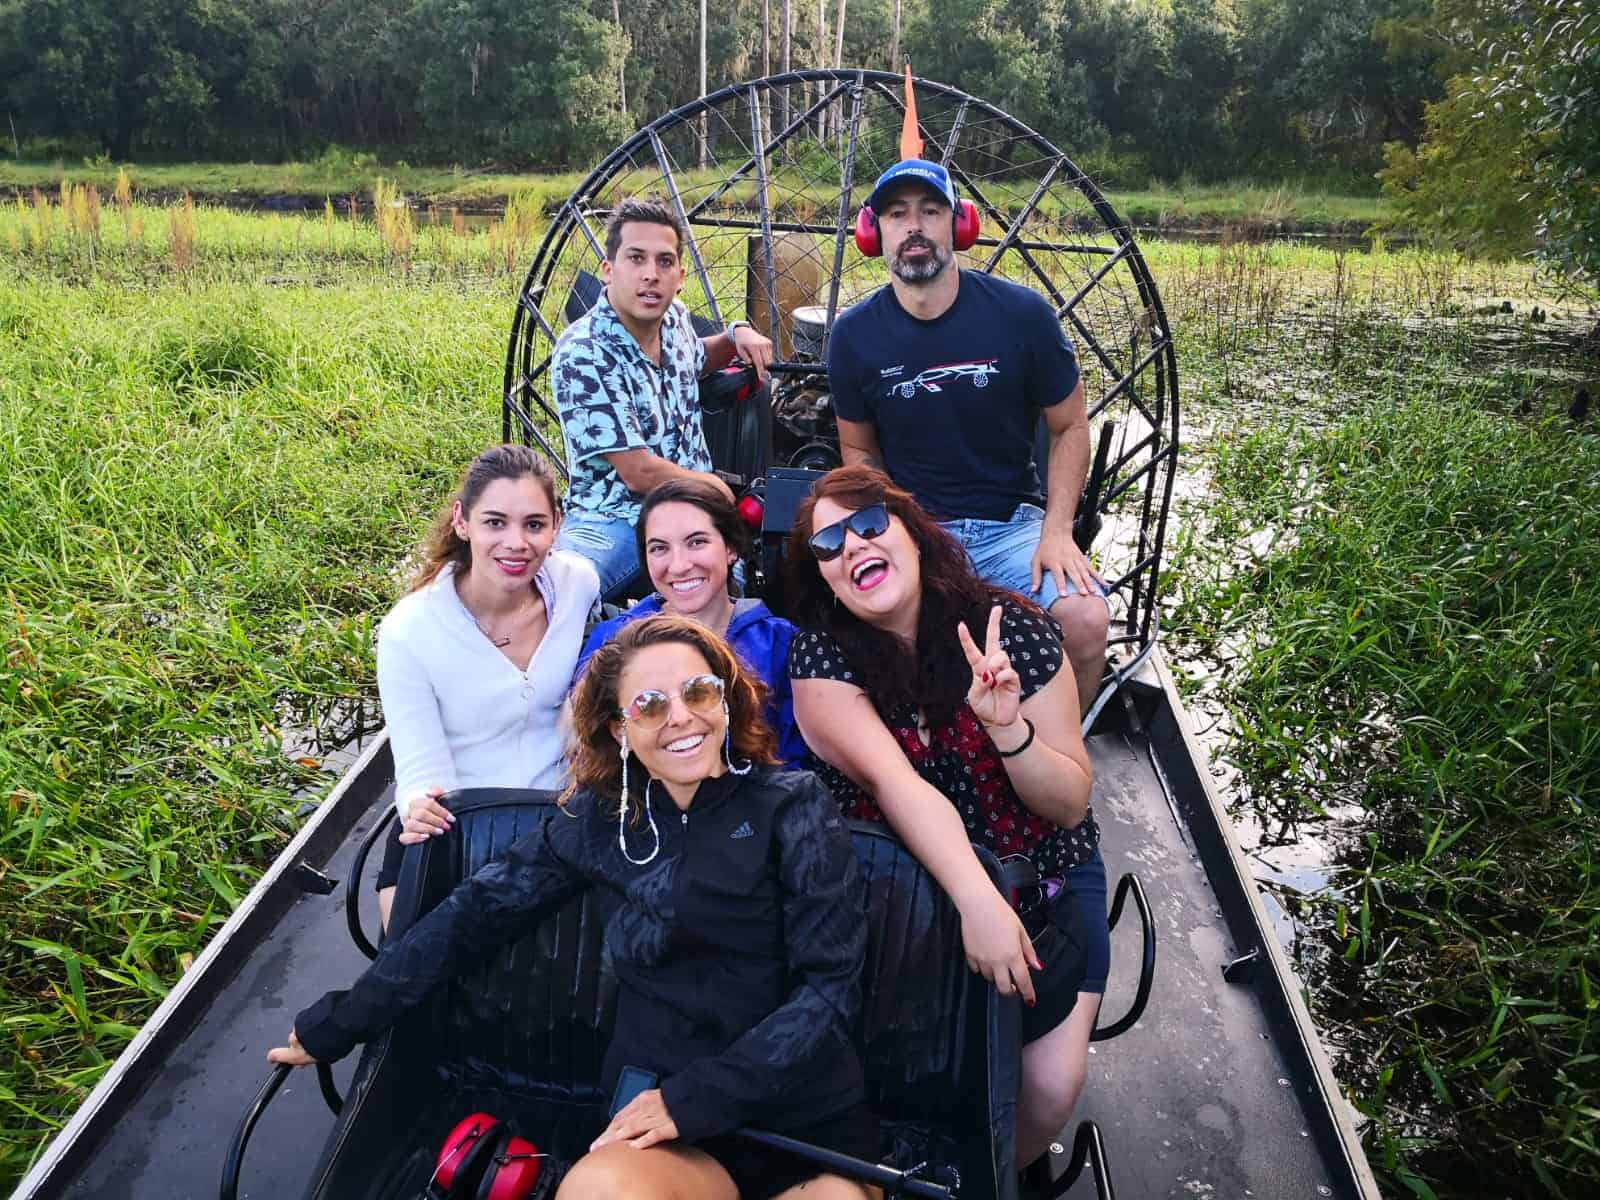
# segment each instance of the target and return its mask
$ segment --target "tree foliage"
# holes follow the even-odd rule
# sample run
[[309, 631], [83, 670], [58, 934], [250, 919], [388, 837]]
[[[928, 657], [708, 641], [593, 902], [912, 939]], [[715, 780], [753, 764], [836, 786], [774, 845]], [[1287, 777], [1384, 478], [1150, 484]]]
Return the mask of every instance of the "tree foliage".
[[[0, 99], [27, 140], [115, 156], [286, 156], [338, 144], [401, 152], [409, 158], [548, 167], [586, 162], [640, 122], [692, 99], [698, 90], [699, 0], [261, 0], [249, 6], [194, 0], [0, 0]], [[920, 75], [949, 82], [1003, 107], [1088, 162], [1134, 164], [1141, 174], [1222, 173], [1258, 167], [1375, 166], [1383, 139], [1413, 135], [1438, 84], [1427, 68], [1436, 45], [1420, 41], [1410, 54], [1394, 54], [1376, 34], [1384, 24], [1413, 18], [1427, 0], [901, 0], [793, 1], [793, 66], [834, 65], [838, 15], [845, 13], [842, 65], [898, 69], [888, 58], [897, 7], [903, 14], [902, 46]], [[706, 35], [712, 88], [760, 73], [762, 0], [709, 0]], [[776, 71], [780, 4], [768, 0]]]
[[1600, 280], [1600, 13], [1580, 0], [1435, 0], [1434, 23], [1450, 40], [1443, 66], [1448, 75], [1445, 98], [1427, 107], [1425, 139], [1415, 149], [1401, 142], [1388, 146], [1382, 180], [1402, 219], [1485, 248], [1516, 251], [1533, 240], [1542, 259], [1560, 273], [1592, 285]]

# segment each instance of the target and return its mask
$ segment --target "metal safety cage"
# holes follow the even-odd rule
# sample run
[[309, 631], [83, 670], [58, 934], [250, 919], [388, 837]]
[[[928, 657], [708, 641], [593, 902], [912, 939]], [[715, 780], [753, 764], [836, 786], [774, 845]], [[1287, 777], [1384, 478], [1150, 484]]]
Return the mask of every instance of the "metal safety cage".
[[[724, 88], [656, 118], [606, 156], [556, 211], [524, 282], [511, 328], [504, 379], [503, 437], [537, 445], [561, 468], [558, 422], [550, 390], [550, 359], [559, 335], [598, 296], [605, 221], [621, 198], [658, 195], [680, 215], [689, 231], [683, 301], [704, 328], [717, 329], [733, 318], [749, 320], [775, 341], [783, 369], [774, 386], [772, 466], [827, 466], [838, 445], [824, 370], [826, 336], [836, 314], [888, 281], [882, 261], [866, 258], [852, 244], [856, 214], [877, 175], [896, 160], [906, 100], [900, 76], [869, 70], [809, 70], [776, 75]], [[1108, 422], [1112, 425], [1104, 483], [1093, 503], [1103, 519], [1094, 554], [1111, 590], [1113, 646], [1135, 655], [1155, 637], [1157, 591], [1180, 432], [1174, 343], [1158, 291], [1131, 231], [1084, 172], [1050, 141], [994, 106], [944, 84], [915, 79], [913, 91], [924, 155], [948, 166], [959, 193], [977, 206], [983, 227], [977, 243], [962, 256], [963, 268], [1006, 276], [1048, 297], [1078, 353], [1095, 441]]]

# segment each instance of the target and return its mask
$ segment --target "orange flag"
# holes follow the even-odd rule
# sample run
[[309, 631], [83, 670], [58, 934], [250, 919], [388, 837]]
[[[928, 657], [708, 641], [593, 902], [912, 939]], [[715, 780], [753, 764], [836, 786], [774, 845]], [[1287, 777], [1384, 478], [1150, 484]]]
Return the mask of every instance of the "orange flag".
[[901, 160], [918, 158], [922, 156], [923, 142], [920, 136], [913, 88], [911, 66], [908, 59], [905, 68], [905, 112], [899, 146]]

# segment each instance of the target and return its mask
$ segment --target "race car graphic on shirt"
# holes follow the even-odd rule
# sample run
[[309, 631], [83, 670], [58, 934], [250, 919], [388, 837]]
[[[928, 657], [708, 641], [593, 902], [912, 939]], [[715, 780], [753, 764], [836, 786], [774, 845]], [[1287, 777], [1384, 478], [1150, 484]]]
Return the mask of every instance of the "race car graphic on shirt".
[[940, 365], [926, 369], [911, 379], [891, 384], [887, 394], [892, 396], [896, 394], [905, 399], [913, 397], [919, 388], [935, 393], [943, 392], [942, 383], [947, 384], [958, 378], [970, 378], [974, 387], [981, 389], [987, 387], [991, 376], [999, 373], [997, 358]]

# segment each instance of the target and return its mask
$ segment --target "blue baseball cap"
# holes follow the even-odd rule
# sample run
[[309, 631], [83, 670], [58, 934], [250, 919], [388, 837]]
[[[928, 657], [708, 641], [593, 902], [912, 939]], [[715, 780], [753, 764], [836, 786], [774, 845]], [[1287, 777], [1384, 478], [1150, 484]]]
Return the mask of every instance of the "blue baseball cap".
[[900, 161], [889, 168], [879, 176], [867, 201], [867, 206], [876, 213], [887, 193], [900, 183], [907, 181], [918, 182], [937, 194], [954, 210], [956, 200], [955, 191], [947, 168], [931, 161], [913, 158]]

